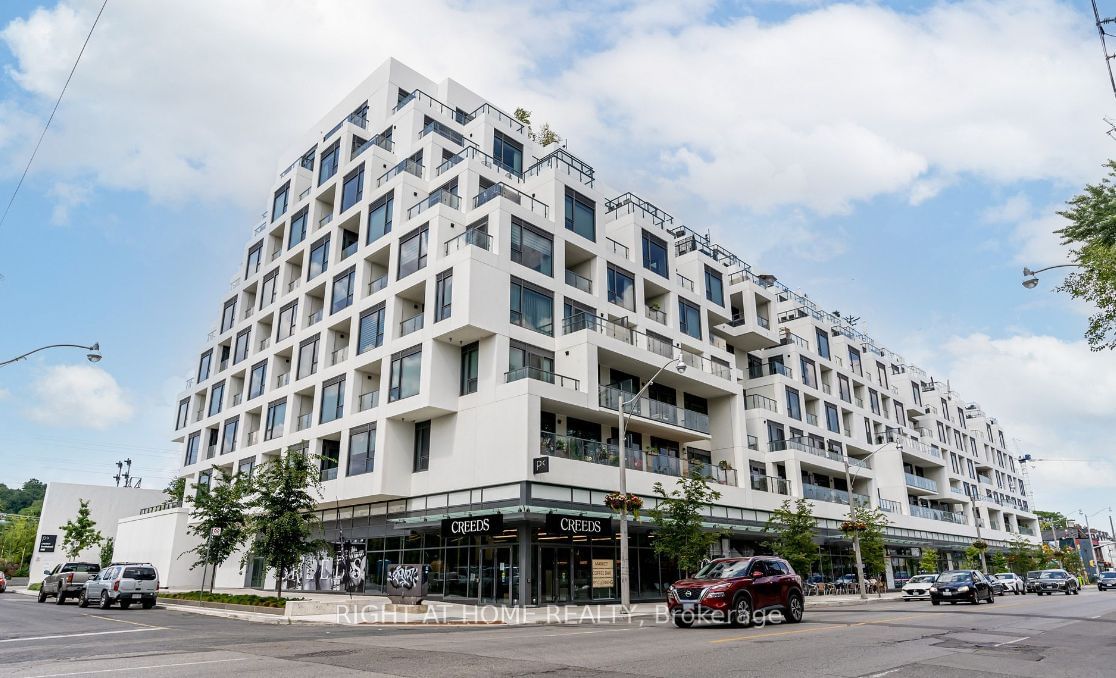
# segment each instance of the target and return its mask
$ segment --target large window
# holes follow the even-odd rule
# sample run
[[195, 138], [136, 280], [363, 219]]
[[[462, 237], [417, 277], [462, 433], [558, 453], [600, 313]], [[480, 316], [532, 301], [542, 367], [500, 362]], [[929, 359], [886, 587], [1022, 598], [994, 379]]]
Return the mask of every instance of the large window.
[[246, 263], [245, 276], [246, 279], [257, 272], [260, 267], [262, 259], [262, 251], [263, 243], [259, 242], [252, 246], [249, 250]]
[[197, 376], [197, 383], [201, 383], [209, 377], [211, 369], [212, 355], [212, 349], [211, 349], [204, 352], [199, 359], [199, 364]]
[[460, 395], [475, 393], [478, 389], [479, 363], [479, 345], [477, 341], [461, 347]]
[[261, 284], [261, 290], [259, 296], [259, 308], [261, 309], [272, 303], [276, 297], [276, 287], [279, 270], [278, 268], [265, 275]]
[[724, 291], [722, 274], [708, 267], [705, 267], [705, 275], [706, 297], [708, 300], [724, 307]]
[[315, 243], [311, 248], [309, 259], [307, 275], [307, 280], [310, 280], [323, 272], [328, 267], [329, 245], [329, 236], [327, 235]]
[[393, 201], [393, 193], [389, 193], [377, 200], [371, 207], [368, 218], [368, 229], [367, 242], [370, 243], [390, 233], [392, 225]]
[[230, 419], [225, 422], [223, 427], [222, 442], [222, 446], [221, 455], [236, 450], [236, 437], [238, 428], [239, 416]]
[[343, 416], [345, 385], [345, 376], [340, 376], [323, 383], [320, 417], [319, 423], [326, 423], [337, 419]]
[[685, 334], [698, 339], [702, 339], [702, 331], [699, 307], [683, 299], [679, 299], [679, 316], [680, 330]]
[[667, 246], [665, 241], [643, 230], [642, 235], [642, 244], [643, 264], [645, 268], [669, 279], [668, 253]]
[[288, 231], [288, 248], [293, 247], [304, 240], [307, 232], [308, 207], [304, 207], [292, 217]]
[[362, 313], [360, 317], [358, 336], [358, 354], [382, 345], [384, 337], [385, 304], [381, 303], [376, 306]]
[[800, 357], [800, 364], [802, 375], [802, 380], [805, 385], [812, 388], [817, 388], [817, 379], [815, 363], [811, 360], [804, 357]]
[[831, 358], [830, 354], [829, 335], [827, 331], [822, 329], [816, 329], [817, 344], [819, 357], [827, 359]]
[[339, 141], [333, 143], [329, 148], [322, 153], [319, 171], [319, 175], [318, 184], [320, 185], [327, 181], [335, 175], [338, 169], [339, 153]]
[[851, 398], [850, 381], [846, 376], [838, 374], [839, 397], [846, 402], [852, 402]]
[[175, 426], [175, 430], [181, 429], [188, 424], [188, 413], [190, 400], [189, 396], [179, 402]]
[[301, 341], [300, 346], [296, 379], [302, 379], [315, 373], [318, 365], [319, 357], [320, 333], [311, 338]]
[[264, 360], [252, 366], [250, 374], [248, 400], [257, 397], [263, 394], [265, 390], [267, 361]]
[[222, 333], [232, 328], [235, 323], [236, 318], [235, 316], [236, 312], [237, 300], [234, 296], [234, 298], [226, 302], [223, 309], [221, 325], [221, 331]]
[[[870, 408], [873, 413], [877, 415], [881, 414], [879, 394], [875, 390], [869, 389], [868, 391]], [[941, 429], [941, 424], [939, 421], [938, 425]]]
[[548, 335], [553, 335], [553, 297], [550, 293], [536, 286], [516, 278], [511, 279], [510, 319], [511, 323]]
[[221, 412], [223, 404], [223, 398], [225, 386], [225, 381], [220, 381], [211, 388], [208, 415], [213, 416]]
[[280, 341], [293, 335], [297, 328], [297, 300], [289, 303], [280, 310], [277, 323], [277, 341]]
[[286, 212], [288, 205], [288, 200], [290, 185], [289, 181], [275, 193], [273, 200], [273, 206], [271, 220], [274, 221]]
[[247, 358], [249, 348], [250, 333], [251, 327], [243, 330], [236, 335], [233, 357], [233, 364], [237, 364]]
[[851, 370], [856, 374], [862, 376], [863, 372], [862, 373], [861, 355], [859, 351], [853, 347], [849, 347], [848, 352]]
[[397, 353], [392, 356], [389, 386], [389, 403], [419, 394], [421, 371], [421, 345]]
[[436, 279], [434, 321], [438, 322], [450, 317], [452, 310], [453, 282], [453, 272], [451, 268], [438, 274]]
[[553, 275], [553, 263], [552, 259], [553, 247], [552, 236], [532, 227], [513, 216], [511, 220], [511, 260], [549, 276]]
[[800, 393], [796, 389], [789, 387], [785, 387], [788, 415], [795, 419], [801, 420], [802, 418]]
[[282, 436], [284, 431], [286, 407], [286, 398], [269, 404], [266, 415], [264, 439], [269, 440]]
[[197, 463], [199, 454], [201, 433], [199, 431], [190, 435], [187, 441], [184, 465], [187, 466]]
[[250, 480], [253, 474], [255, 466], [255, 457], [250, 457], [240, 461], [237, 470], [237, 475], [244, 479], [248, 479]]
[[340, 445], [339, 441], [333, 440], [323, 440], [322, 443], [320, 457], [320, 481], [327, 481], [336, 479], [338, 470], [340, 450]]
[[353, 302], [355, 286], [355, 267], [351, 267], [346, 271], [338, 275], [333, 279], [332, 292], [331, 313], [335, 313], [351, 305]]
[[401, 279], [425, 267], [427, 262], [428, 240], [428, 228], [424, 226], [401, 239], [399, 247], [399, 259], [397, 279]]
[[494, 133], [493, 156], [503, 168], [516, 174], [520, 174], [523, 169], [523, 145], [497, 130]]
[[342, 186], [341, 209], [341, 213], [360, 202], [363, 197], [364, 171], [364, 165], [362, 164], [354, 171], [349, 173], [345, 178]]
[[374, 471], [374, 463], [376, 440], [376, 425], [375, 423], [351, 429], [349, 437], [349, 448], [346, 474], [350, 476], [368, 473]]
[[419, 472], [428, 470], [430, 457], [430, 421], [415, 422], [414, 435], [414, 445], [413, 472]]
[[840, 424], [840, 420], [838, 410], [834, 405], [825, 402], [825, 408], [827, 427], [829, 431], [836, 433], [840, 433], [841, 429]]
[[607, 271], [608, 295], [608, 301], [631, 311], [635, 311], [635, 291], [634, 276], [621, 269], [609, 265]]
[[552, 352], [511, 339], [509, 350], [509, 371], [539, 380], [549, 381], [553, 379], [554, 365], [554, 357]]
[[590, 240], [595, 240], [595, 203], [588, 198], [567, 187], [565, 191], [565, 224], [566, 228]]
[[[900, 426], [906, 426], [905, 409], [902, 403], [898, 401], [893, 401], [893, 404], [896, 421]], [[958, 439], [958, 446], [963, 448], [962, 442]]]

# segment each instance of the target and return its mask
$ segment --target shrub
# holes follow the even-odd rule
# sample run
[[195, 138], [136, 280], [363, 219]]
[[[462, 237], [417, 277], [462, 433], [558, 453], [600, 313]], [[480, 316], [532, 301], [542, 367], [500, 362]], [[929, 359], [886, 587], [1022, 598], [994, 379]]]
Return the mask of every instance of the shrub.
[[38, 582], [31, 584], [28, 586], [28, 590], [35, 591], [36, 591], [40, 590], [41, 586], [41, 582]]
[[299, 598], [280, 598], [273, 596], [262, 596], [254, 594], [229, 594], [192, 591], [193, 592], [162, 593], [158, 596], [165, 599], [172, 599], [200, 601], [274, 608], [282, 608], [290, 600], [303, 600]]

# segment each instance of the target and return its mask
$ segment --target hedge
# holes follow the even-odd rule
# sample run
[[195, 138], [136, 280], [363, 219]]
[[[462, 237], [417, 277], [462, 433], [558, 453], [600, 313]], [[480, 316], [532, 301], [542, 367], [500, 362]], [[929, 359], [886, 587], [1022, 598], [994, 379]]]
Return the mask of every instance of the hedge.
[[165, 599], [177, 599], [253, 606], [280, 608], [285, 607], [286, 602], [292, 600], [303, 600], [299, 598], [280, 598], [273, 596], [263, 596], [252, 594], [231, 594], [194, 591], [190, 592], [168, 593], [160, 593], [159, 597]]

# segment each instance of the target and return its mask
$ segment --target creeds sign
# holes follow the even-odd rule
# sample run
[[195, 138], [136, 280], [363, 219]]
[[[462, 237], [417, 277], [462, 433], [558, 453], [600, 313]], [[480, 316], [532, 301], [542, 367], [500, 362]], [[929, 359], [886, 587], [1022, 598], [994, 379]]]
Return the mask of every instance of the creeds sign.
[[498, 534], [503, 531], [503, 514], [492, 514], [491, 515], [473, 516], [462, 518], [448, 518], [442, 520], [441, 533], [444, 538], [450, 538], [477, 535], [485, 535]]
[[546, 515], [546, 533], [551, 534], [595, 536], [607, 536], [613, 534], [612, 521], [608, 518], [572, 516], [550, 513]]

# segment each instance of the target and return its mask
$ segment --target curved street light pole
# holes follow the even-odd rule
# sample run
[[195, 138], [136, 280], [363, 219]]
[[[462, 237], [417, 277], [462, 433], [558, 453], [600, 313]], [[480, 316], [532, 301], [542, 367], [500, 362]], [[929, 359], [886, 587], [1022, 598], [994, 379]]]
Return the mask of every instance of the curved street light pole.
[[[853, 544], [859, 595], [860, 599], [867, 599], [864, 576], [864, 567], [860, 545], [859, 530], [853, 529]], [[855, 477], [855, 472], [851, 473], [846, 449], [842, 457], [846, 482], [849, 510], [849, 522], [855, 521], [854, 506], [853, 478]], [[901, 439], [885, 443], [862, 459], [867, 460], [891, 444], [895, 444], [900, 453], [903, 448]]]
[[44, 346], [33, 350], [6, 361], [0, 362], [0, 367], [6, 366], [24, 359], [38, 352], [53, 348], [60, 348], [64, 347], [73, 348], [79, 348], [88, 351], [86, 358], [91, 362], [95, 363], [100, 361], [102, 357], [100, 350], [99, 343], [95, 343], [89, 346], [74, 344], [56, 344]]
[[1053, 269], [1067, 267], [1082, 267], [1082, 264], [1068, 263], [1064, 264], [1050, 266], [1036, 270], [1032, 270], [1028, 267], [1024, 267], [1023, 272], [1025, 278], [1022, 283], [1025, 288], [1032, 289], [1037, 286], [1039, 281], [1036, 276], [1039, 273]]

